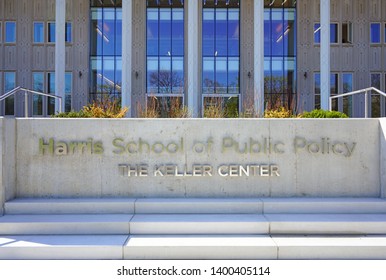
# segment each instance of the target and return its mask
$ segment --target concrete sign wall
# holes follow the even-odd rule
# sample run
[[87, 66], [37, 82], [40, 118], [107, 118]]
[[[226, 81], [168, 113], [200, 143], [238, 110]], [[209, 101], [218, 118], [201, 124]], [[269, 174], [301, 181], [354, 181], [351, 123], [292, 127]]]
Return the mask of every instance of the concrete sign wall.
[[[380, 147], [386, 148], [380, 136], [378, 119], [340, 120], [280, 119], [212, 119], [124, 119], [120, 120], [62, 119], [18, 119], [12, 123], [15, 130], [16, 140], [4, 133], [4, 123], [9, 120], [2, 119], [3, 142], [15, 143], [16, 181], [8, 180], [5, 199], [16, 197], [224, 197], [287, 197], [291, 196], [328, 197], [379, 197], [381, 193], [381, 179], [380, 162], [385, 162], [385, 153], [380, 154]], [[5, 159], [3, 143], [3, 173], [5, 161], [13, 166], [12, 157]]]

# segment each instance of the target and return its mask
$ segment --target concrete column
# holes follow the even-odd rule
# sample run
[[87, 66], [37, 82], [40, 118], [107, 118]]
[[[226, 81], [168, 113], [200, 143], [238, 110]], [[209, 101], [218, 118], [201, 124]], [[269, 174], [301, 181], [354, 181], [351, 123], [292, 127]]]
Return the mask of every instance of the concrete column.
[[321, 33], [320, 56], [320, 66], [321, 88], [321, 109], [328, 110], [329, 108], [330, 86], [330, 0], [320, 0], [320, 17]]
[[132, 90], [132, 0], [123, 0], [122, 3], [122, 107], [128, 107], [129, 109], [126, 115], [128, 117], [132, 117], [132, 104], [131, 100]]
[[386, 198], [386, 118], [381, 118], [379, 119], [380, 123], [380, 173], [381, 194], [381, 198]]
[[185, 6], [187, 3], [188, 15], [187, 23], [188, 25], [187, 44], [188, 48], [187, 59], [188, 64], [186, 70], [187, 68], [187, 105], [193, 117], [198, 117], [198, 106], [199, 108], [198, 99], [199, 88], [198, 79], [198, 70], [199, 44], [198, 29], [199, 1], [194, 0], [185, 1]]
[[4, 142], [3, 135], [3, 126], [4, 118], [0, 117], [0, 215], [1, 217], [4, 213], [5, 194], [4, 181], [3, 183], [4, 178], [3, 169], [3, 140]]
[[254, 0], [254, 109], [256, 114], [261, 117], [264, 113], [264, 0]]
[[[64, 111], [65, 99], [64, 101], [65, 95], [65, 23], [66, 13], [65, 15], [66, 7], [66, 0], [56, 0], [56, 7], [55, 36], [55, 41], [56, 39], [55, 46], [55, 95], [62, 97], [61, 109], [62, 113]], [[59, 102], [57, 99], [55, 102], [55, 111], [58, 112], [60, 111]]]

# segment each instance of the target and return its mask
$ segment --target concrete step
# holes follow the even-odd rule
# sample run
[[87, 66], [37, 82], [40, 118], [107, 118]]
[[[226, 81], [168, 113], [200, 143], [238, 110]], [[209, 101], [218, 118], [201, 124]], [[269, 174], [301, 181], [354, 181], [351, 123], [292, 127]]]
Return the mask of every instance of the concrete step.
[[134, 209], [135, 199], [123, 198], [80, 198], [68, 199], [64, 198], [60, 199], [50, 198], [46, 199], [38, 198], [18, 198], [5, 203], [5, 213], [8, 214], [129, 214], [134, 213]]
[[263, 201], [260, 199], [240, 199], [236, 198], [232, 199], [216, 199], [194, 198], [175, 199], [161, 198], [155, 199], [137, 199], [135, 203], [135, 212], [141, 214], [233, 214], [244, 214], [263, 213]]
[[360, 235], [367, 234], [386, 234], [386, 214], [268, 214], [264, 215], [258, 214], [134, 214], [84, 214], [80, 215], [68, 214], [66, 215], [6, 215], [0, 218], [0, 235], [47, 234], [144, 234], [155, 235], [210, 234], [216, 235], [225, 234], [281, 234], [298, 235], [307, 234], [311, 235], [322, 234]]
[[386, 234], [386, 214], [266, 214], [265, 217], [269, 223], [270, 227], [270, 234], [291, 234], [295, 235], [310, 234], [335, 234], [352, 235], [375, 234]]
[[149, 198], [143, 199], [102, 198], [88, 199], [81, 198], [67, 199], [20, 198], [5, 203], [5, 214], [133, 214], [226, 214], [386, 214], [386, 200], [378, 198], [272, 198], [230, 199], [210, 199], [194, 198], [172, 199], [162, 198], [153, 199]]
[[386, 199], [376, 198], [265, 198], [262, 199], [263, 205], [263, 213], [266, 214], [386, 214]]
[[20, 235], [18, 236], [0, 236], [0, 259], [5, 260], [99, 260], [103, 259], [107, 260], [112, 259], [118, 260], [123, 258], [123, 247], [129, 235]]
[[129, 234], [130, 231], [129, 226], [132, 215], [126, 214], [98, 214], [93, 215], [89, 214], [90, 215], [6, 215], [0, 218], [0, 235], [31, 235], [35, 234], [39, 235], [50, 234], [59, 234], [57, 235], [67, 234], [71, 235], [78, 234]]
[[386, 260], [386, 235], [374, 236], [285, 236], [253, 235], [224, 235], [218, 236], [210, 235], [93, 235], [19, 235], [17, 236], [0, 236], [0, 259], [7, 260], [39, 260], [52, 259], [69, 260], [96, 259], [100, 260], [105, 259], [114, 260], [129, 259], [133, 260], [176, 259], [275, 259], [281, 260], [300, 259], [322, 259], [326, 260], [337, 259], [351, 260], [378, 259]]
[[147, 236], [141, 235], [131, 235], [124, 248], [124, 258], [127, 259], [203, 259], [277, 259], [277, 247], [275, 243], [269, 235], [246, 235], [242, 236], [236, 235], [182, 235], [151, 235]]
[[386, 235], [372, 236], [337, 236], [332, 235], [328, 236], [273, 236], [272, 239], [278, 247], [278, 259], [288, 260], [293, 259], [293, 260], [310, 259], [315, 260], [319, 259], [324, 260], [329, 260], [333, 259], [340, 260], [386, 260]]
[[269, 231], [269, 224], [263, 215], [255, 214], [136, 214], [130, 222], [130, 233], [133, 234], [267, 234]]
[[256, 236], [164, 236], [157, 235], [153, 236], [131, 236], [124, 249], [124, 257], [127, 259], [283, 259], [344, 259], [348, 260], [353, 259], [386, 259], [386, 236], [310, 236], [270, 236], [266, 235]]

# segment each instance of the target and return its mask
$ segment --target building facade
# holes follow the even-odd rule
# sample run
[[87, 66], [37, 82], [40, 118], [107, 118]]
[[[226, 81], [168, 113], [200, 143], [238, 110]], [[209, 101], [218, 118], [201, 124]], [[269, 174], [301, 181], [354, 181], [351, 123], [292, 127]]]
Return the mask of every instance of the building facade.
[[[63, 96], [63, 110], [78, 110], [95, 99], [116, 98], [130, 108], [128, 116], [139, 116], [146, 107], [155, 106], [164, 117], [173, 106], [186, 105], [194, 117], [202, 117], [206, 109], [214, 105], [223, 106], [228, 116], [249, 115], [261, 115], [265, 108], [283, 105], [297, 111], [327, 108], [329, 96], [373, 86], [384, 91], [386, 86], [386, 0], [156, 0], [0, 0], [0, 96], [18, 86]], [[49, 116], [59, 109], [54, 99], [35, 95], [30, 97], [29, 116]], [[338, 99], [333, 105], [333, 109], [343, 111], [354, 117], [364, 116], [364, 96]], [[24, 95], [20, 93], [0, 103], [0, 115], [24, 116]], [[374, 94], [371, 98], [371, 112], [374, 117], [385, 115], [385, 100]]]

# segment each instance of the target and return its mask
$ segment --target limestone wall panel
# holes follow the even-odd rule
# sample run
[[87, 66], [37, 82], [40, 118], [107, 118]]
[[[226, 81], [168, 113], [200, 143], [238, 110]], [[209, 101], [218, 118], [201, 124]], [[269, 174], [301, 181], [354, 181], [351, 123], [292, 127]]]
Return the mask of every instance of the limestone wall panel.
[[2, 48], [4, 48], [4, 70], [16, 70], [17, 68], [17, 47], [14, 45], [6, 45]]

